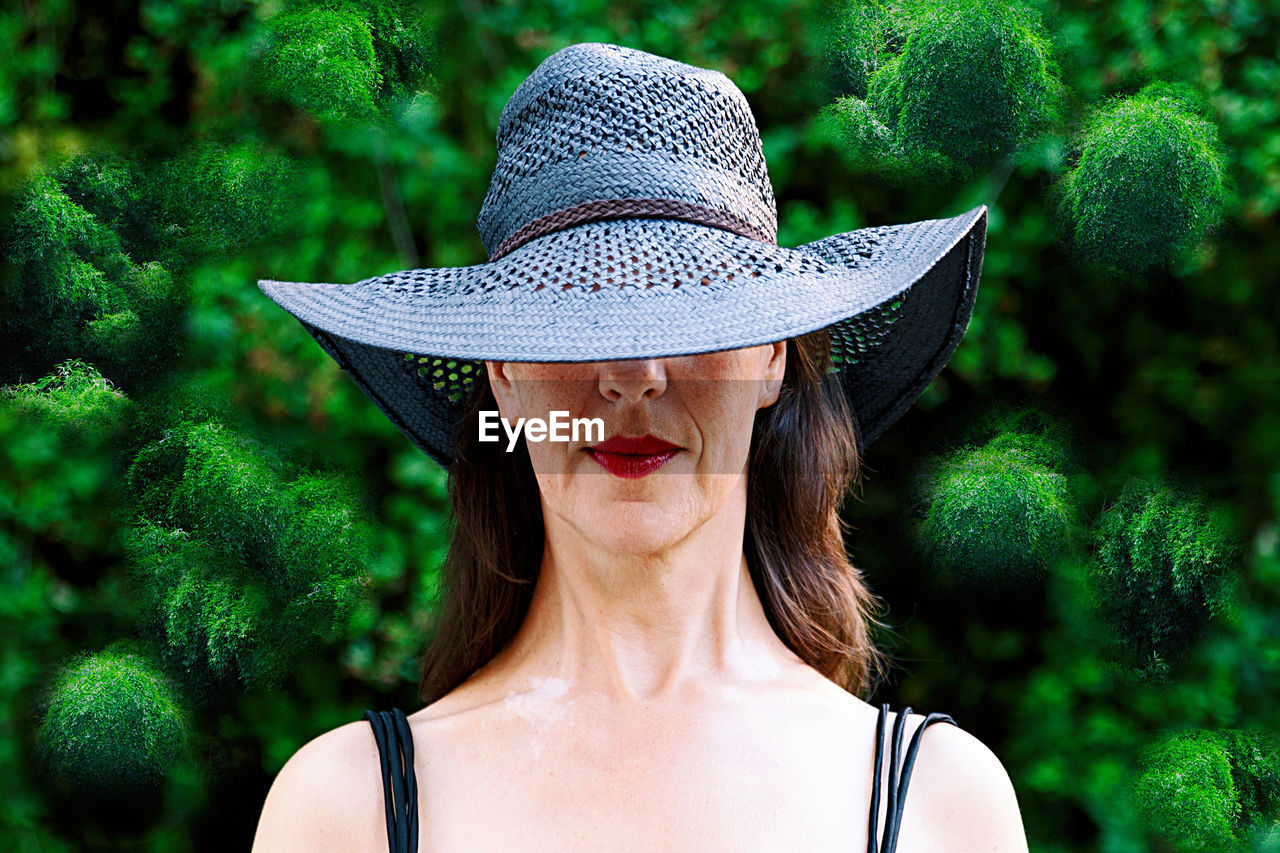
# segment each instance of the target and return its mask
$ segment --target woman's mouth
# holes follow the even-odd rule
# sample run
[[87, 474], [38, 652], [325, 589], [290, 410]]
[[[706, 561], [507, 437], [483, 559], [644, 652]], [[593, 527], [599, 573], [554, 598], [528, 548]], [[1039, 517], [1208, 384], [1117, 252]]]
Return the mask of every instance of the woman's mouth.
[[630, 479], [644, 477], [662, 467], [681, 450], [679, 446], [647, 434], [640, 437], [625, 437], [617, 434], [603, 442], [586, 448], [587, 453], [608, 472], [617, 476]]

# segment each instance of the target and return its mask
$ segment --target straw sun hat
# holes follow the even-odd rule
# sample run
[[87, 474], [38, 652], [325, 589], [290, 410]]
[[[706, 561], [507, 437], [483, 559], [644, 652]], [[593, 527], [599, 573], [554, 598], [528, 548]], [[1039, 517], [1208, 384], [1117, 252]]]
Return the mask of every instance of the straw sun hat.
[[694, 354], [773, 342], [825, 328], [865, 446], [916, 401], [956, 349], [971, 316], [985, 246], [986, 210], [983, 206], [951, 218], [858, 229], [790, 248], [777, 246], [777, 209], [753, 115], [743, 93], [724, 74], [614, 44], [583, 43], [564, 48], [545, 59], [511, 96], [498, 121], [496, 165], [477, 222], [489, 260], [473, 266], [403, 270], [347, 284], [258, 281], [263, 292], [293, 315], [413, 443], [447, 468], [472, 379], [488, 360], [550, 362], [593, 361]]

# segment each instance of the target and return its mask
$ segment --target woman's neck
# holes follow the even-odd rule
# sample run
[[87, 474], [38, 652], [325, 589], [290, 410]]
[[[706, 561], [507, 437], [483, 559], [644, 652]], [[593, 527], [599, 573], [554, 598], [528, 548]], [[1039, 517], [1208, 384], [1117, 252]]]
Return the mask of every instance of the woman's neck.
[[750, 577], [743, 549], [746, 489], [681, 540], [654, 554], [623, 554], [605, 550], [567, 520], [548, 515], [541, 573], [526, 618], [514, 639], [489, 669], [500, 668], [514, 683], [543, 684], [606, 695], [619, 702], [651, 702], [674, 696], [690, 683], [732, 686], [777, 676], [784, 666], [800, 661], [774, 634]]

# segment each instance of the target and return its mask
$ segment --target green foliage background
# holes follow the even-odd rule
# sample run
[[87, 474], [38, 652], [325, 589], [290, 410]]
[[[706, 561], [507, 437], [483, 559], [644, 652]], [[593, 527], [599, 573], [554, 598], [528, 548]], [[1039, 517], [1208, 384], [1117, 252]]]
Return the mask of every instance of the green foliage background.
[[410, 707], [449, 524], [441, 471], [407, 442], [292, 319], [258, 292], [256, 279], [349, 282], [397, 269], [483, 262], [475, 221], [493, 167], [496, 120], [511, 91], [545, 56], [574, 41], [614, 41], [724, 71], [747, 93], [762, 133], [785, 246], [872, 224], [938, 217], [990, 204], [988, 248], [977, 306], [964, 343], [915, 407], [871, 449], [866, 488], [847, 502], [851, 554], [889, 606], [883, 641], [901, 665], [872, 700], [946, 712], [992, 747], [1010, 769], [1034, 850], [1280, 849], [1280, 755], [1268, 733], [1280, 730], [1280, 239], [1280, 9], [1261, 0], [1069, 0], [1019, 5], [849, 2], [611, 2], [400, 4], [390, 0], [259, 3], [246, 0], [32, 0], [0, 9], [0, 767], [0, 847], [13, 850], [246, 848], [272, 776], [302, 743], [373, 708]]

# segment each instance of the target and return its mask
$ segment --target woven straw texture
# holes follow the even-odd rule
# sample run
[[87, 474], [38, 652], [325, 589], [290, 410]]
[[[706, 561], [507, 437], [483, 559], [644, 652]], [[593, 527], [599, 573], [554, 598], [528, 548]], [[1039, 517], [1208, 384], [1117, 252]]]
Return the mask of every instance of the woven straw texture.
[[944, 366], [965, 332], [976, 294], [985, 240], [986, 211], [983, 206], [956, 217], [849, 231], [793, 248], [776, 246], [776, 209], [753, 116], [743, 94], [722, 74], [616, 45], [579, 44], [549, 56], [515, 91], [502, 114], [497, 134], [498, 160], [477, 224], [490, 260], [473, 266], [399, 271], [349, 284], [259, 281], [262, 292], [287, 309], [415, 444], [447, 467], [469, 385], [485, 360], [586, 361], [689, 354], [766, 343], [828, 327], [839, 370], [866, 446], [905, 411]]

